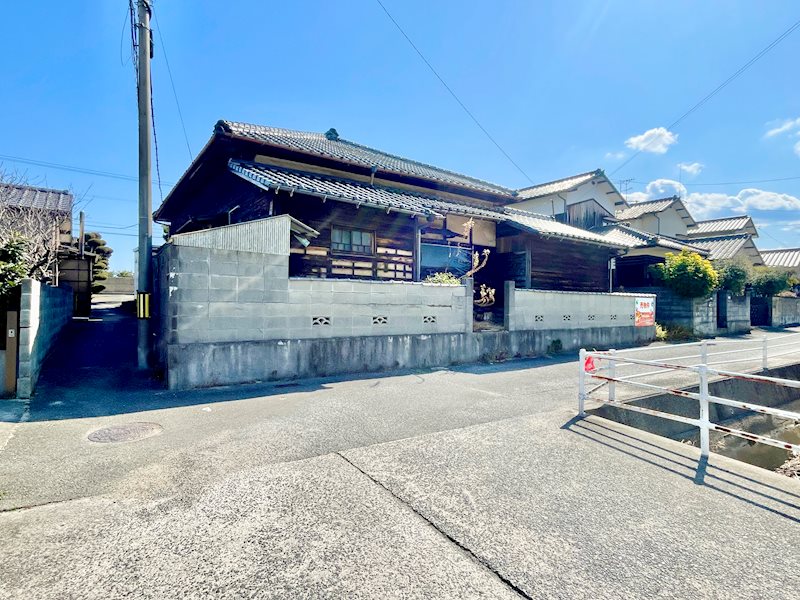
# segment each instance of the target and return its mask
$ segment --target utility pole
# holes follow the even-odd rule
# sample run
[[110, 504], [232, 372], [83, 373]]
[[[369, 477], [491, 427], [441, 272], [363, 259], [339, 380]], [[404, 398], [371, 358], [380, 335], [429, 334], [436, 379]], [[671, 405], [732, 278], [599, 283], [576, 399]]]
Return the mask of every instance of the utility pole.
[[147, 369], [150, 346], [149, 302], [151, 291], [152, 226], [151, 221], [152, 208], [151, 187], [151, 77], [150, 73], [151, 45], [150, 17], [151, 9], [149, 0], [137, 0], [138, 76], [137, 87], [138, 93], [139, 191], [138, 266], [137, 296], [138, 340], [137, 355], [139, 369]]
[[80, 259], [84, 259], [85, 253], [85, 215], [83, 211], [80, 211], [79, 216], [79, 237], [78, 241], [79, 255]]

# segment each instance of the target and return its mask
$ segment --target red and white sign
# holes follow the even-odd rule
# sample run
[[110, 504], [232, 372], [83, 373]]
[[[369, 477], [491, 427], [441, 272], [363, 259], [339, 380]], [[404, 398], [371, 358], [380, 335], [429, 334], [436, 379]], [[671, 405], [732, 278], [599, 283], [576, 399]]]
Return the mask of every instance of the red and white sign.
[[635, 303], [635, 317], [634, 319], [636, 327], [653, 326], [655, 325], [655, 297], [650, 298], [636, 298]]

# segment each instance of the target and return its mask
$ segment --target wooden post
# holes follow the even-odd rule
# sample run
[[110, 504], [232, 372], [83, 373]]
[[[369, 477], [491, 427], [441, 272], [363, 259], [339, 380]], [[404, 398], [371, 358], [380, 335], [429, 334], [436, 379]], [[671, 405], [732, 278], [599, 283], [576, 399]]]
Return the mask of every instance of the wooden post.
[[8, 311], [7, 314], [5, 337], [6, 356], [5, 361], [4, 386], [4, 395], [16, 397], [17, 373], [18, 351], [19, 328], [18, 325], [18, 311]]

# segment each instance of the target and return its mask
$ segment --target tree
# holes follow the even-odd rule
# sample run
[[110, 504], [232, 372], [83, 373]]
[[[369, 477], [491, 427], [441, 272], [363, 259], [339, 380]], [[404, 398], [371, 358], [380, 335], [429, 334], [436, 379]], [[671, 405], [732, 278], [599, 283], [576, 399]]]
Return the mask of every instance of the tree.
[[729, 260], [727, 261], [720, 261], [717, 266], [717, 270], [719, 277], [719, 287], [729, 291], [733, 294], [739, 296], [744, 294], [745, 288], [752, 278], [752, 270], [749, 264], [740, 260]]
[[24, 237], [18, 235], [12, 237], [0, 245], [0, 304], [5, 303], [24, 278], [28, 275], [30, 267], [28, 254], [30, 242]]
[[719, 280], [718, 275], [710, 261], [693, 252], [683, 249], [680, 254], [666, 253], [665, 262], [655, 265], [655, 273], [665, 286], [671, 289], [681, 296], [689, 298], [705, 297], [718, 286]]
[[26, 182], [19, 176], [0, 169], [0, 246], [5, 247], [21, 237], [28, 241], [23, 248], [24, 256], [20, 264], [25, 264], [27, 268], [26, 277], [42, 280], [52, 277], [56, 263], [59, 244], [59, 232], [61, 224], [70, 216], [62, 212], [24, 205], [20, 200]]
[[98, 293], [106, 287], [99, 282], [107, 280], [109, 276], [108, 270], [110, 257], [114, 250], [108, 247], [107, 243], [98, 232], [88, 232], [84, 234], [84, 247], [86, 251], [95, 254], [96, 256], [92, 269], [92, 293]]
[[782, 292], [790, 289], [790, 274], [779, 269], [768, 267], [756, 267], [752, 281], [753, 293], [759, 296], [769, 297], [777, 295]]

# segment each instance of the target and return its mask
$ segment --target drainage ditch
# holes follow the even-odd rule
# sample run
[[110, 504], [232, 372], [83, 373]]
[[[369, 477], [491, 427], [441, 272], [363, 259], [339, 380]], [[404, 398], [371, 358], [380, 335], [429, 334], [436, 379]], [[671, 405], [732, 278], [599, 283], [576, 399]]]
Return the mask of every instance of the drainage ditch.
[[[800, 422], [731, 407], [709, 403], [710, 421], [727, 427], [769, 437], [794, 444], [800, 443]], [[722, 379], [709, 383], [709, 391], [712, 395], [800, 413], [800, 390], [779, 386], [736, 379]], [[792, 458], [791, 453], [785, 450], [749, 441], [732, 435], [710, 431], [710, 448], [712, 452], [777, 472], [784, 465], [783, 473], [788, 474], [785, 466]], [[587, 412], [636, 428], [678, 441], [699, 445], [699, 430], [693, 427], [688, 429], [683, 423], [621, 409], [608, 405], [603, 405]], [[694, 400], [668, 394], [659, 394], [628, 401], [630, 404], [692, 418], [699, 418], [699, 403]], [[774, 377], [800, 381], [800, 363], [768, 370], [762, 373]], [[683, 388], [690, 392], [698, 392], [697, 386]]]

